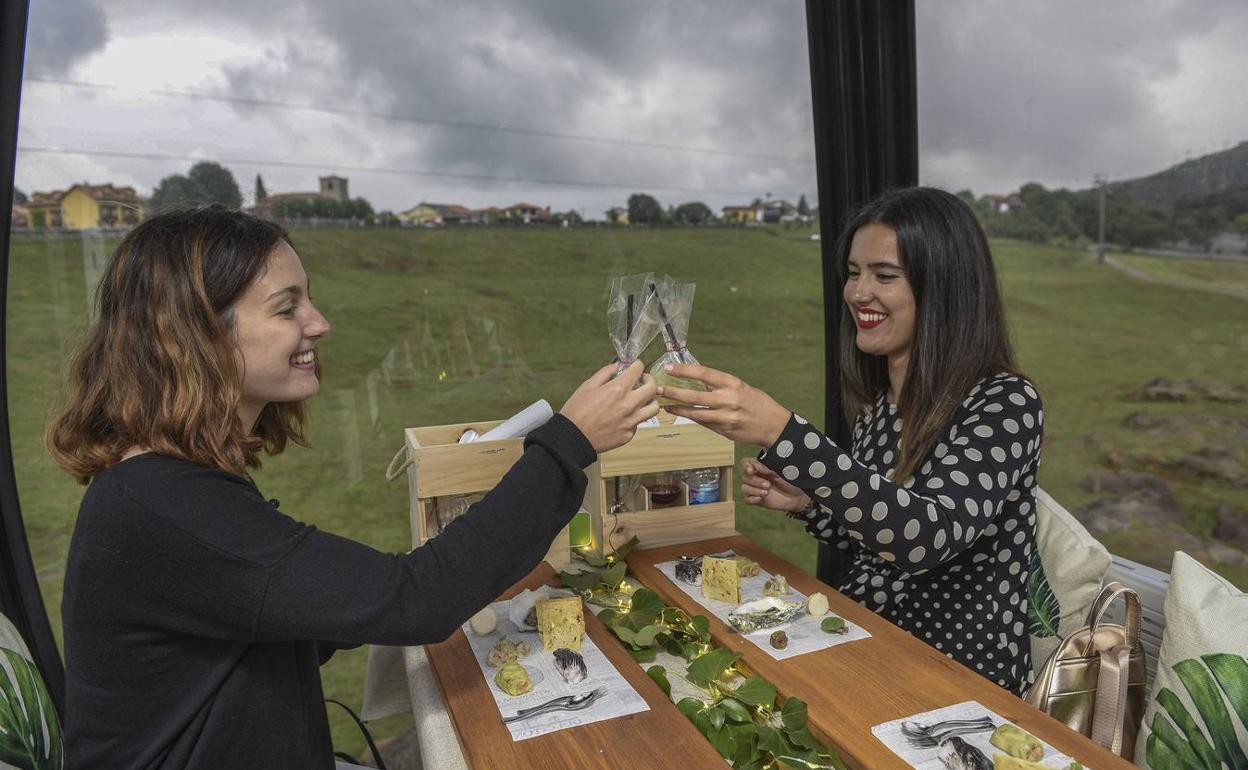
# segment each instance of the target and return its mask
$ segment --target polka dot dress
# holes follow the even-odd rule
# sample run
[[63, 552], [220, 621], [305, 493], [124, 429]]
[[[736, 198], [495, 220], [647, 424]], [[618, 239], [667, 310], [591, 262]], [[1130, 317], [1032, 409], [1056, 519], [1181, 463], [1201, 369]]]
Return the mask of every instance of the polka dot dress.
[[994, 682], [1019, 694], [1032, 680], [1026, 592], [1029, 559], [1036, 542], [1035, 495], [1043, 419], [1042, 401], [1030, 383], [1016, 376], [1002, 375], [980, 381], [963, 401], [949, 429], [912, 478], [899, 485], [891, 482], [902, 426], [895, 407], [881, 398], [855, 422], [852, 453], [848, 453], [795, 413], [777, 442], [759, 455], [764, 464], [810, 495], [818, 505], [804, 517], [809, 533], [851, 554], [853, 566], [838, 590]]

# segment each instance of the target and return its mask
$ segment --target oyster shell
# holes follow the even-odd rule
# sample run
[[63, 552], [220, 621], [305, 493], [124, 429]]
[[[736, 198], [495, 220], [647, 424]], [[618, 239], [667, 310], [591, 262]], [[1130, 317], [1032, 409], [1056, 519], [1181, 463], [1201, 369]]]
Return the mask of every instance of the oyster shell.
[[575, 684], [584, 680], [587, 675], [587, 667], [582, 656], [577, 652], [567, 648], [554, 649], [555, 667], [566, 683]]
[[731, 612], [728, 617], [729, 624], [740, 633], [748, 633], [756, 630], [778, 626], [791, 620], [804, 610], [805, 606], [803, 602], [787, 602], [775, 597], [764, 597], [759, 599], [744, 603]]
[[535, 590], [525, 589], [511, 599], [508, 605], [508, 616], [512, 623], [521, 631], [527, 631], [536, 630], [535, 604], [539, 600], [552, 598], [552, 590], [550, 586], [542, 586]]
[[675, 565], [674, 570], [675, 577], [682, 582], [696, 587], [701, 585], [702, 581], [702, 557], [680, 557]]
[[774, 574], [765, 581], [763, 590], [764, 596], [771, 596], [779, 598], [786, 596], [789, 592], [789, 588], [786, 577], [780, 574]]

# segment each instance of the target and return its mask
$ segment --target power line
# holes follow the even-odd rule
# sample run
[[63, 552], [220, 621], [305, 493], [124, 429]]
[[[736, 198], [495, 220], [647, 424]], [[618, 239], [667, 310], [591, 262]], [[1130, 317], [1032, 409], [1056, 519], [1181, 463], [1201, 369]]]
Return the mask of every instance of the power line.
[[174, 89], [139, 89], [128, 86], [39, 76], [26, 76], [23, 81], [99, 90], [117, 90], [195, 100], [212, 101], [250, 106], [312, 112], [473, 130], [509, 133], [553, 139], [576, 141], [748, 159], [795, 163], [814, 164], [813, 157], [795, 157], [721, 150], [714, 148], [680, 145], [650, 141], [557, 132], [523, 127], [518, 127], [353, 109], [311, 104], [301, 104], [246, 97], [229, 96]]
[[[551, 179], [517, 176], [513, 177], [420, 169], [405, 169], [347, 165], [336, 163], [315, 163], [247, 158], [211, 157], [94, 149], [75, 149], [18, 145], [18, 152], [63, 155], [70, 155], [163, 161], [194, 162], [207, 161], [243, 166], [308, 169], [320, 171], [341, 171], [392, 175], [448, 178], [472, 181], [513, 182], [554, 186], [633, 190], [638, 191], [652, 190], [656, 191], [746, 197], [758, 197], [758, 192], [679, 187], [645, 184], [628, 184], [562, 179]], [[780, 195], [795, 197], [800, 193], [791, 191], [779, 191]]]

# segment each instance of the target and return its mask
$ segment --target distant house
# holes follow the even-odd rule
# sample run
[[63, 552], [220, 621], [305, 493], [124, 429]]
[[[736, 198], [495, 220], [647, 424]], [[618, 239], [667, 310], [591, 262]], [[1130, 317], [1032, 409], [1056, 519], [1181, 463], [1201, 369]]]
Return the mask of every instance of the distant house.
[[14, 204], [11, 207], [11, 221], [10, 228], [13, 230], [24, 230], [29, 229], [29, 211], [24, 205]]
[[984, 196], [988, 201], [995, 212], [1003, 214], [1015, 209], [1021, 208], [1022, 204], [1021, 197], [1017, 192], [1004, 195], [994, 195], [990, 194]]
[[294, 192], [269, 194], [261, 201], [257, 201], [249, 211], [255, 215], [271, 219], [278, 218], [282, 215], [283, 204], [289, 202], [314, 202], [320, 200], [331, 200], [339, 202], [349, 201], [349, 179], [334, 175], [318, 177], [320, 189], [318, 192]]
[[94, 185], [83, 183], [72, 186], [67, 191], [34, 192], [24, 206], [27, 211], [28, 228], [40, 230], [68, 230], [123, 229], [137, 224], [143, 217], [144, 203], [131, 186], [120, 187], [109, 184]]
[[544, 223], [549, 222], [551, 215], [549, 206], [543, 208], [533, 204], [523, 203], [518, 203], [506, 208], [508, 218], [520, 221], [527, 225], [533, 223]]
[[468, 223], [482, 225], [491, 225], [496, 224], [506, 217], [506, 211], [497, 207], [488, 207], [481, 209], [476, 209], [471, 211], [469, 216]]
[[763, 222], [768, 223], [788, 223], [797, 221], [799, 218], [797, 207], [787, 201], [786, 200], [770, 200], [763, 204], [762, 208]]
[[757, 203], [746, 206], [726, 206], [721, 209], [723, 222], [741, 224], [747, 224], [760, 223], [764, 221], [764, 207]]
[[453, 204], [427, 203], [423, 201], [416, 206], [397, 215], [401, 223], [410, 226], [435, 226], [459, 224], [474, 224], [478, 223], [474, 218], [474, 212], [470, 209], [461, 205]]

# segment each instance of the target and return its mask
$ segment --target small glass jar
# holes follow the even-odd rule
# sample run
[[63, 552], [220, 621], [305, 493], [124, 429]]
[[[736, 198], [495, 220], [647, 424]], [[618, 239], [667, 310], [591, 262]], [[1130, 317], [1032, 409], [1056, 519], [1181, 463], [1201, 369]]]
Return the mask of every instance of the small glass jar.
[[663, 472], [647, 475], [642, 482], [647, 491], [651, 509], [663, 508], [683, 504], [680, 474], [673, 472]]

